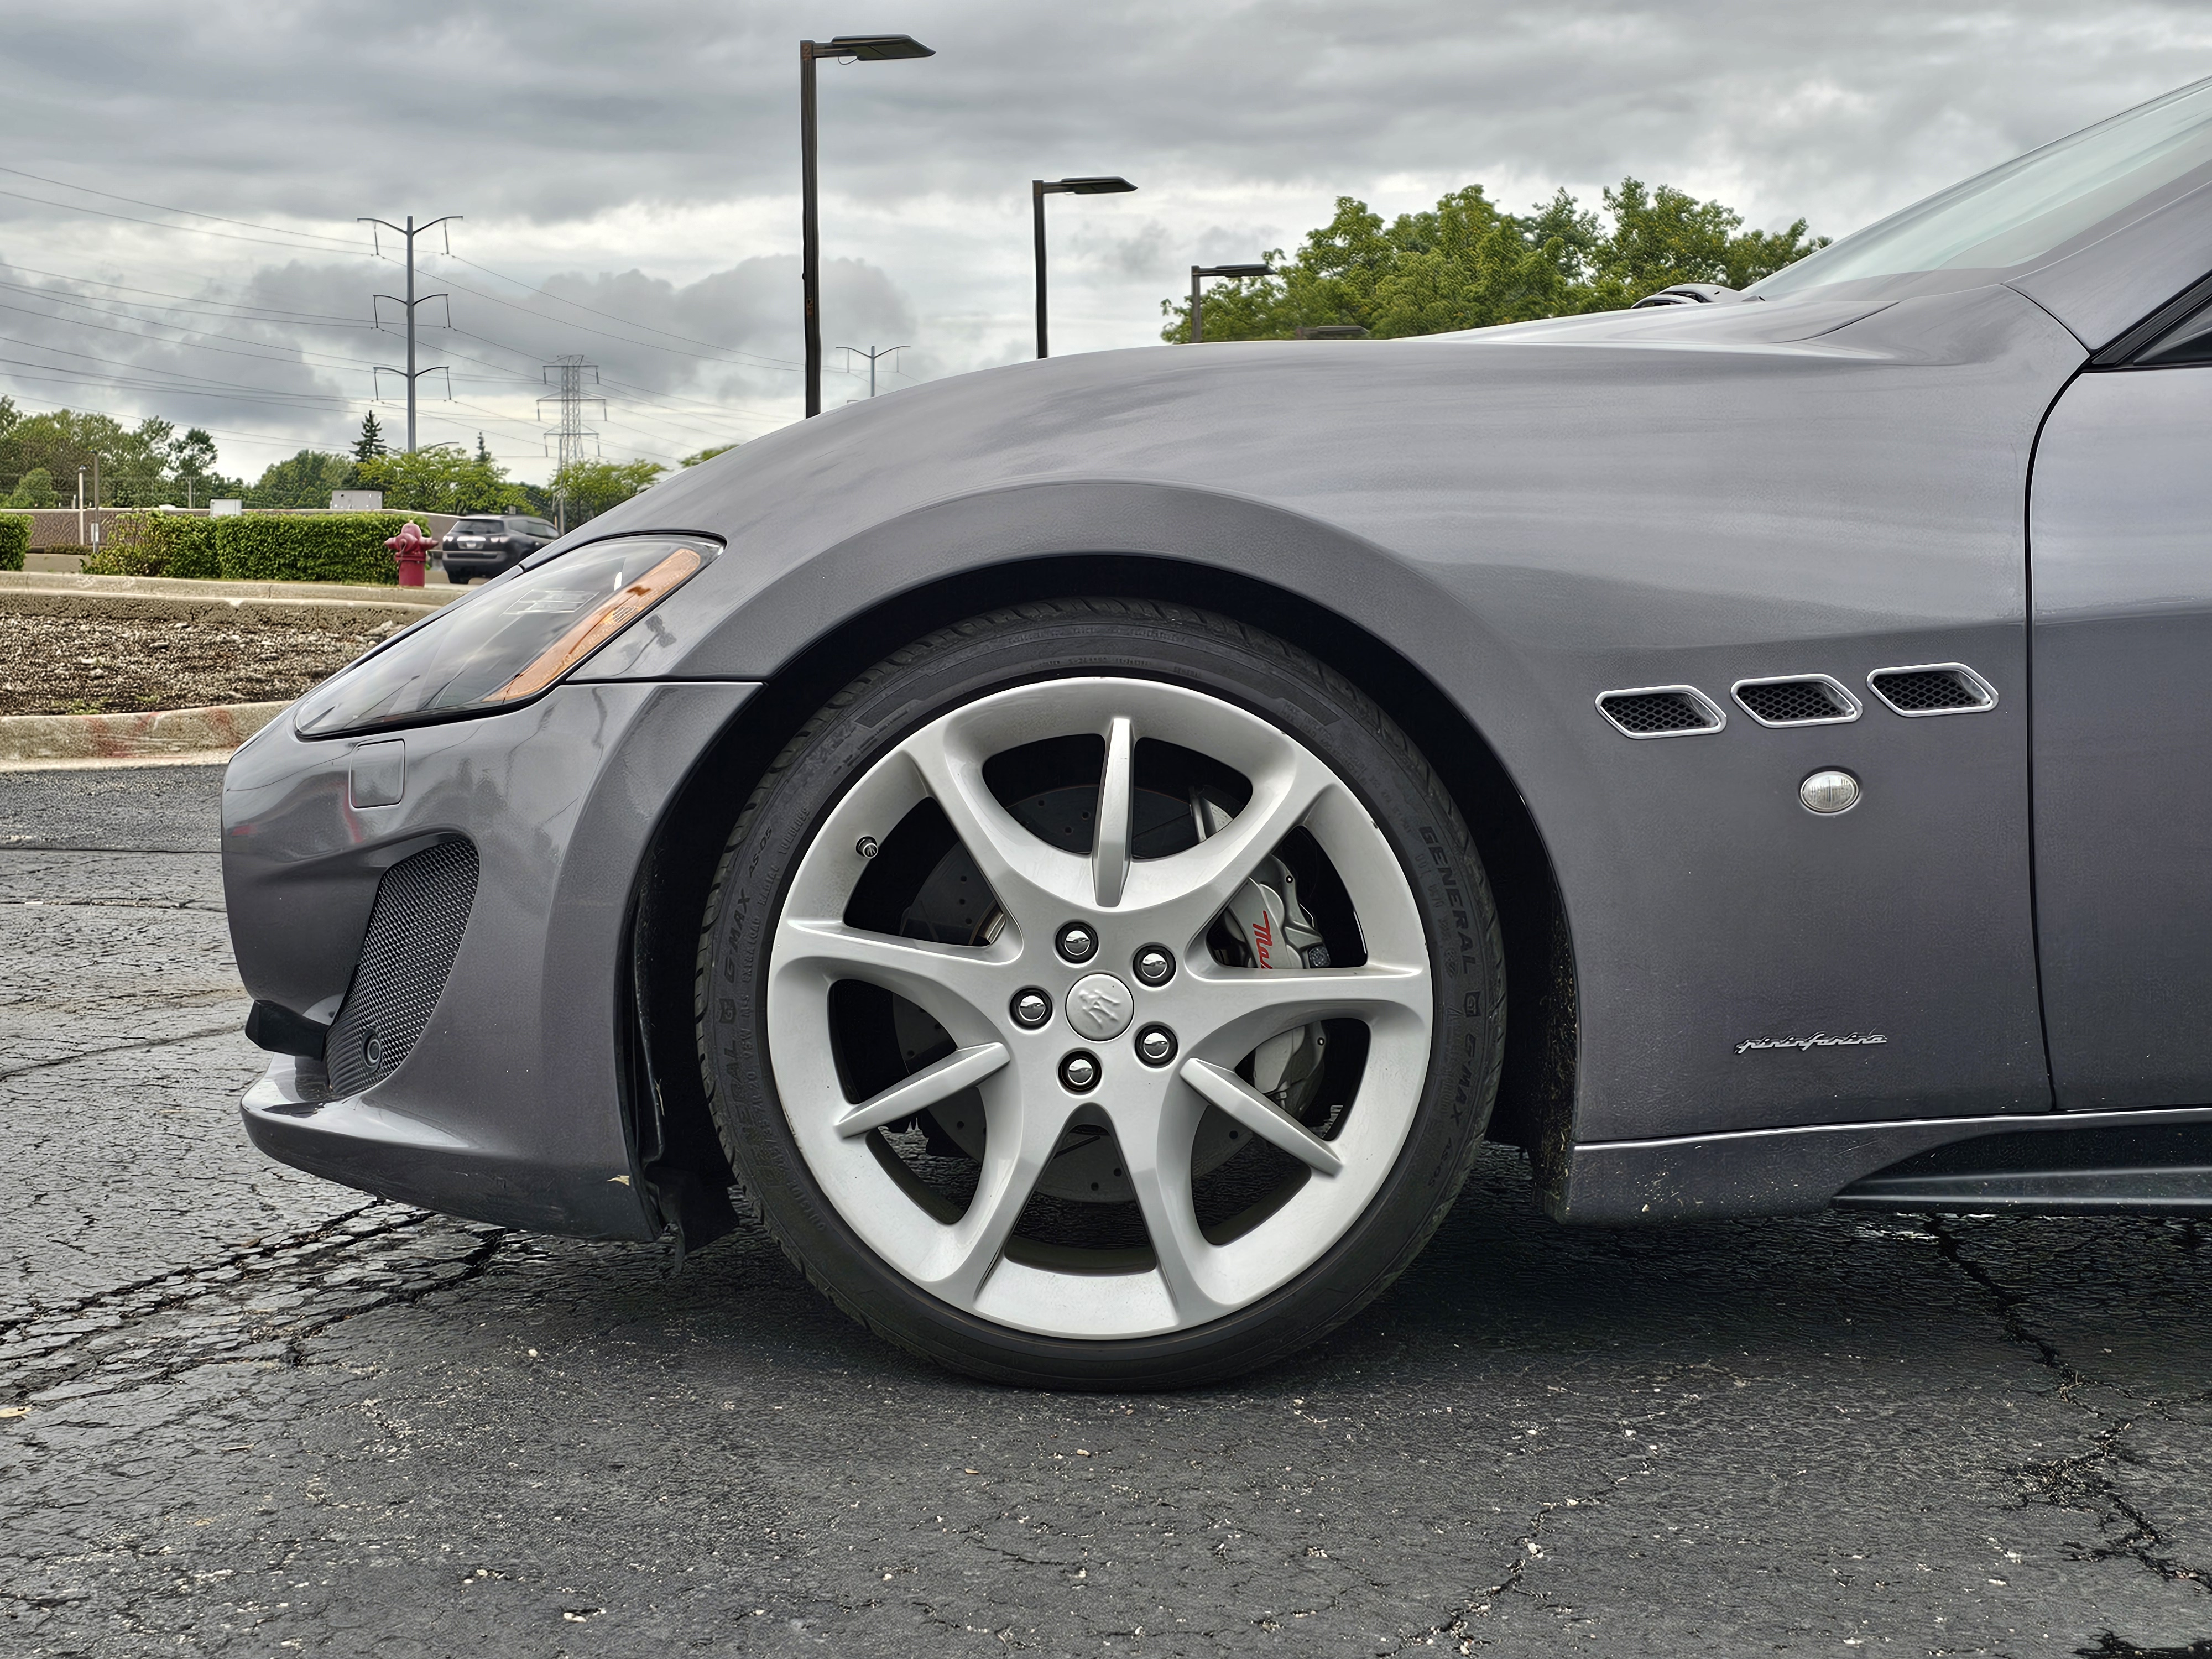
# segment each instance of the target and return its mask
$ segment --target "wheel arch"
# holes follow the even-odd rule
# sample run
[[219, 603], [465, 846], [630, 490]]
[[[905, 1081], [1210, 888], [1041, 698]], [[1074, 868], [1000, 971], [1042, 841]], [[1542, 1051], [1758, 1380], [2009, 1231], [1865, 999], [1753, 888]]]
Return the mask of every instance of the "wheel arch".
[[799, 728], [857, 674], [912, 639], [988, 611], [1031, 602], [1092, 596], [1146, 599], [1192, 605], [1247, 621], [1305, 650], [1358, 686], [1402, 727], [1437, 772], [1470, 827], [1492, 885], [1506, 950], [1508, 1048], [1489, 1137], [1527, 1149], [1543, 1188], [1562, 1182], [1571, 1133], [1579, 1025], [1572, 943], [1559, 884], [1541, 835], [1515, 782], [1480, 729], [1419, 665], [1358, 623], [1302, 593], [1218, 566], [1164, 556], [1098, 554], [1021, 557], [941, 576], [860, 608], [791, 656], [714, 741], [663, 816], [640, 873], [634, 928], [634, 992], [642, 1060], [650, 1071], [635, 1109], [658, 1107], [664, 1187], [730, 1179], [700, 1078], [693, 998], [700, 917], [728, 830], [774, 758]]

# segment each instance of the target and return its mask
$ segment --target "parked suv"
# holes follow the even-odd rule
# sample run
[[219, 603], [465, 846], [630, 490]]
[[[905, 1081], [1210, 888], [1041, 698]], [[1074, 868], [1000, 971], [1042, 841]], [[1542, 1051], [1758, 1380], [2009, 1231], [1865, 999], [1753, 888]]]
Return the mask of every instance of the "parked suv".
[[559, 533], [551, 523], [540, 518], [520, 515], [464, 517], [457, 520], [440, 544], [441, 562], [450, 580], [459, 584], [497, 575], [556, 538]]

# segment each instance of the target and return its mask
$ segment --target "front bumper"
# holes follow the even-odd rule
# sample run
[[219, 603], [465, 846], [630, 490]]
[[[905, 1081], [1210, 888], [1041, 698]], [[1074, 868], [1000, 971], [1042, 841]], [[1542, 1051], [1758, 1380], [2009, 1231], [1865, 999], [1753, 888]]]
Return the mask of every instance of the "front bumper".
[[[636, 876], [662, 815], [692, 766], [755, 688], [744, 683], [568, 684], [513, 712], [348, 739], [304, 741], [281, 719], [237, 752], [224, 779], [222, 866], [234, 951], [250, 994], [327, 1024], [348, 994], [383, 872], [437, 842], [465, 838], [477, 848], [479, 878], [451, 969], [415, 1043], [394, 1068], [356, 1095], [330, 1097], [319, 1066], [280, 1055], [241, 1103], [247, 1134], [269, 1155], [329, 1179], [459, 1216], [542, 1231], [632, 1239], [656, 1237], [661, 1219], [642, 1183], [624, 1100], [629, 936]], [[376, 742], [379, 794], [387, 793], [393, 737], [404, 744], [404, 783], [394, 805], [362, 807], [355, 753]]]

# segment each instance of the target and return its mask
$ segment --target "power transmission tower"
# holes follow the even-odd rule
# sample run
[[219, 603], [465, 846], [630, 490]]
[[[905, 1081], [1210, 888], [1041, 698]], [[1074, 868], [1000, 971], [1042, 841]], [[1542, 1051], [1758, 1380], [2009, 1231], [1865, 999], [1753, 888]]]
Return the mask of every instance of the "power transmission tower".
[[[416, 419], [416, 381], [422, 374], [447, 371], [442, 365], [419, 370], [416, 366], [416, 308], [433, 299], [447, 300], [447, 327], [451, 327], [449, 296], [442, 293], [417, 297], [415, 291], [414, 238], [428, 229], [459, 220], [464, 216], [446, 216], [418, 228], [410, 214], [404, 227], [364, 215], [356, 221], [372, 224], [374, 243], [376, 226], [392, 229], [404, 239], [405, 246], [406, 289], [405, 298], [379, 294], [372, 301], [388, 301], [404, 307], [407, 367], [402, 371], [379, 365], [374, 374], [401, 373], [406, 383], [406, 452], [412, 453], [417, 447]], [[450, 398], [450, 376], [448, 372], [448, 395]]]
[[891, 356], [908, 348], [902, 345], [888, 348], [862, 349], [855, 347], [843, 346], [837, 348], [841, 351], [867, 358], [870, 363], [870, 385], [869, 396], [872, 399], [877, 394], [877, 362], [878, 359]]
[[[557, 386], [557, 391], [538, 399], [542, 416], [544, 404], [551, 400], [558, 405], [559, 424], [550, 438], [556, 456], [556, 480], [572, 463], [585, 459], [586, 440], [596, 453], [597, 433], [584, 425], [584, 404], [597, 402], [605, 418], [605, 399], [583, 392], [587, 373], [592, 384], [598, 383], [599, 368], [580, 356], [565, 356], [544, 367], [548, 383]], [[556, 495], [560, 529], [565, 533], [566, 491], [562, 489]]]

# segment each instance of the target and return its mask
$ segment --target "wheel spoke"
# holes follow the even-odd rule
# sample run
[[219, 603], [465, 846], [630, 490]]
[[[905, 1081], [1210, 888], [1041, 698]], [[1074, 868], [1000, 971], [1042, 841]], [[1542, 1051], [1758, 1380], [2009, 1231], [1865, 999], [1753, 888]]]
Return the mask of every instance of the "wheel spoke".
[[995, 1073], [1008, 1063], [1012, 1055], [1002, 1042], [988, 1042], [963, 1048], [851, 1109], [836, 1120], [834, 1127], [848, 1139], [901, 1119], [937, 1103]]
[[1025, 913], [1040, 927], [1053, 910], [1088, 903], [1093, 894], [1088, 864], [1080, 856], [1052, 848], [1019, 824], [995, 798], [984, 781], [981, 761], [960, 745], [957, 722], [926, 728], [908, 740], [902, 750], [1003, 907], [1019, 923]]
[[[978, 1187], [964, 1216], [951, 1229], [938, 1273], [922, 1281], [934, 1293], [961, 1306], [972, 1308], [1001, 1257], [1014, 1229], [1060, 1138], [1073, 1105], [1040, 1111], [1032, 1101], [1025, 1103], [1012, 1155], [1000, 1155], [988, 1149]], [[1000, 1124], [994, 1119], [990, 1133], [995, 1140]]]
[[779, 970], [813, 969], [833, 979], [854, 979], [887, 989], [927, 1011], [960, 1042], [970, 1044], [991, 1039], [998, 1025], [989, 1012], [1012, 988], [1012, 975], [999, 951], [942, 945], [854, 928], [838, 921], [786, 918], [780, 930], [776, 946]]
[[1116, 715], [1110, 722], [1097, 811], [1092, 869], [1096, 901], [1099, 908], [1109, 909], [1120, 904], [1129, 870], [1133, 811], [1133, 726], [1129, 717]]
[[1187, 927], [1188, 939], [1200, 935], [1251, 875], [1258, 863], [1305, 819], [1322, 798], [1343, 788], [1321, 763], [1301, 750], [1285, 754], [1284, 764], [1270, 776], [1256, 780], [1253, 799], [1218, 832], [1185, 851], [1142, 865], [1147, 898], [1170, 909], [1178, 931]]
[[1337, 1152], [1229, 1069], [1194, 1057], [1183, 1064], [1180, 1076], [1206, 1099], [1255, 1133], [1309, 1165], [1318, 1175], [1334, 1177], [1345, 1166]]
[[1203, 1236], [1193, 1200], [1191, 1158], [1199, 1115], [1197, 1103], [1187, 1091], [1168, 1087], [1157, 1111], [1143, 1114], [1122, 1110], [1113, 1113], [1124, 1162], [1153, 1247], [1158, 1267], [1179, 1323], [1186, 1327], [1215, 1318], [1232, 1310], [1206, 1286], [1205, 1261], [1214, 1248]]
[[1231, 1063], [1273, 1036], [1300, 1025], [1333, 1018], [1358, 1019], [1372, 1024], [1401, 1021], [1426, 1023], [1431, 1016], [1433, 989], [1429, 975], [1423, 969], [1371, 963], [1361, 968], [1290, 971], [1218, 969], [1193, 972], [1178, 981], [1175, 993], [1187, 1050]]

